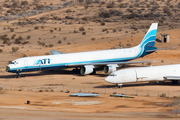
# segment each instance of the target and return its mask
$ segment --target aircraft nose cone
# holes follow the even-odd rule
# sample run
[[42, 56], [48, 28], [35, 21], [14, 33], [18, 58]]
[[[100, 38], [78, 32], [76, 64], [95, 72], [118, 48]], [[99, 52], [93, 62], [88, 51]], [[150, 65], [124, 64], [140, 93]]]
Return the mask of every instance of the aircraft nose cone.
[[110, 80], [109, 76], [108, 78], [107, 76], [105, 79], [106, 82], [109, 82]]
[[6, 68], [7, 73], [10, 69], [10, 67], [8, 65]]

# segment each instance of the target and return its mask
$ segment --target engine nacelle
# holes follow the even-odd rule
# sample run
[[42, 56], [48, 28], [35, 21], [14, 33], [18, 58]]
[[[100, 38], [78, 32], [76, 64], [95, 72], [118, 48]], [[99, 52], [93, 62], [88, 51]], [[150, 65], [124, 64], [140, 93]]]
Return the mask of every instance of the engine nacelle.
[[80, 68], [80, 74], [83, 75], [89, 74], [93, 72], [94, 70], [94, 66], [90, 65], [86, 65], [86, 66]]
[[104, 67], [104, 73], [107, 74], [108, 72], [108, 74], [113, 72], [117, 70], [115, 69], [119, 66], [117, 65], [108, 65]]

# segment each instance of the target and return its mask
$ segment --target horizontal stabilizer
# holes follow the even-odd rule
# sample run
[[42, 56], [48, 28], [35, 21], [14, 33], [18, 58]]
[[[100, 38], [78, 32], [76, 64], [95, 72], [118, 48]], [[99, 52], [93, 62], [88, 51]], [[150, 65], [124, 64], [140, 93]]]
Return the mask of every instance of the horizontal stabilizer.
[[165, 76], [164, 79], [167, 80], [180, 80], [180, 76]]
[[149, 50], [146, 50], [146, 52], [153, 52], [157, 50], [163, 50], [175, 48], [177, 47], [168, 47], [166, 48], [162, 48]]
[[52, 50], [49, 52], [53, 55], [64, 54], [61, 52], [59, 52], [55, 50]]

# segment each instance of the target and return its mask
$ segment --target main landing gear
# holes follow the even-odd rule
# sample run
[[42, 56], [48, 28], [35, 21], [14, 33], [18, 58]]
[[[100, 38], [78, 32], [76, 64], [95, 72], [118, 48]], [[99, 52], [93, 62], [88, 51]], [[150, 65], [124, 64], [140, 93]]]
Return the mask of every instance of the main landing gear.
[[21, 72], [17, 73], [16, 74], [16, 78], [20, 78], [21, 76]]
[[173, 85], [174, 84], [178, 84], [178, 80], [172, 80]]
[[117, 84], [118, 88], [121, 88], [123, 85], [124, 84]]

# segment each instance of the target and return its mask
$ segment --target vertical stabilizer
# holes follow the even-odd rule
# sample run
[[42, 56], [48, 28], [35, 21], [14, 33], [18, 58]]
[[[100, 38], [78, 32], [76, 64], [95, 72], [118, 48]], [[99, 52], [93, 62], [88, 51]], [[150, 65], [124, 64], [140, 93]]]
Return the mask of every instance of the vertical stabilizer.
[[[155, 46], [154, 48], [155, 44], [156, 37], [157, 31], [158, 23], [152, 23], [149, 29], [144, 37], [142, 41], [139, 45], [139, 46], [141, 50], [141, 51], [139, 55], [140, 57], [141, 55], [141, 57], [150, 53], [151, 53], [157, 49]], [[152, 52], [148, 52], [146, 51], [150, 51], [153, 50]]]
[[145, 46], [148, 42], [149, 46], [152, 46], [152, 48], [155, 44], [156, 37], [157, 31], [158, 23], [152, 23], [149, 29], [143, 39], [141, 43], [140, 44], [141, 47]]

